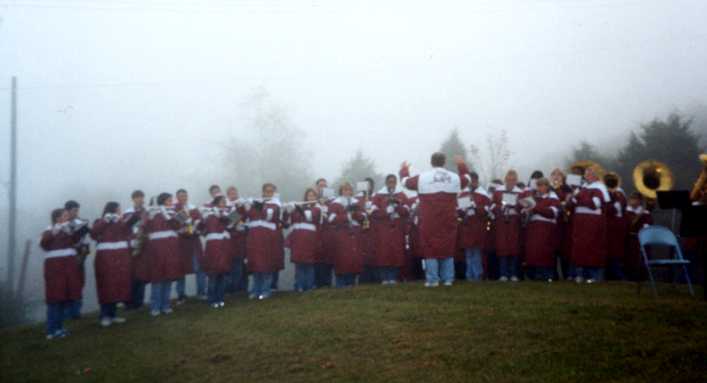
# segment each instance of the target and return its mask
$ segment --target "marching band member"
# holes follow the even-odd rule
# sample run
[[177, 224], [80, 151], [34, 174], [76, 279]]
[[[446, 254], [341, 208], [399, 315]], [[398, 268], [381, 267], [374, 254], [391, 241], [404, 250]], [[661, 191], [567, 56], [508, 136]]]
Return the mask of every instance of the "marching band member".
[[353, 197], [353, 188], [350, 183], [345, 182], [340, 186], [339, 195], [330, 206], [327, 220], [332, 225], [335, 244], [334, 259], [334, 269], [337, 288], [355, 286], [356, 278], [363, 269], [363, 251], [361, 241], [361, 226], [366, 216], [361, 201]]
[[[247, 289], [247, 276], [245, 272], [245, 260], [246, 246], [247, 228], [243, 218], [239, 217], [238, 221], [231, 222], [229, 227], [231, 239], [231, 254], [233, 258], [231, 274], [226, 279], [226, 293], [232, 293], [238, 291]], [[227, 188], [227, 195], [226, 204], [229, 215], [234, 215], [238, 213], [239, 194], [237, 189], [234, 185]]]
[[206, 276], [200, 266], [199, 260], [202, 254], [202, 245], [198, 234], [195, 229], [199, 226], [201, 219], [199, 211], [194, 205], [189, 204], [188, 200], [189, 196], [185, 189], [179, 189], [176, 193], [177, 202], [175, 205], [175, 210], [178, 214], [177, 218], [181, 218], [184, 224], [182, 228], [179, 232], [179, 248], [183, 271], [185, 275], [177, 280], [176, 287], [178, 298], [177, 304], [183, 303], [187, 299], [186, 290], [186, 274], [195, 274], [196, 284], [196, 294], [198, 298], [202, 299], [206, 298]]
[[54, 209], [51, 214], [51, 226], [42, 233], [40, 245], [46, 253], [44, 263], [45, 299], [47, 306], [47, 340], [69, 335], [63, 327], [63, 319], [73, 305], [74, 301], [81, 299], [82, 291], [82, 284], [77, 254], [76, 246], [81, 240], [81, 232], [73, 229], [69, 223], [70, 215], [65, 209]]
[[280, 228], [280, 215], [281, 205], [278, 199], [273, 198], [276, 188], [272, 183], [265, 183], [262, 187], [262, 193], [263, 199], [259, 200], [247, 201], [242, 208], [242, 214], [248, 218], [248, 231], [246, 243], [247, 270], [253, 274], [253, 284], [250, 295], [250, 299], [268, 299], [272, 294], [272, 284], [273, 274], [279, 271], [284, 265], [282, 249], [278, 248], [282, 245], [280, 238], [282, 234]]
[[532, 270], [531, 274], [536, 280], [540, 279], [553, 282], [555, 261], [554, 253], [557, 241], [554, 239], [557, 235], [556, 225], [561, 213], [561, 205], [558, 196], [551, 190], [549, 181], [545, 178], [535, 179], [534, 207], [524, 209], [524, 213], [529, 215], [529, 223], [527, 229], [526, 258], [526, 263]]
[[640, 250], [640, 243], [638, 237], [640, 230], [653, 224], [651, 212], [643, 206], [643, 197], [638, 191], [630, 194], [628, 199], [625, 218], [628, 226], [628, 231], [624, 261], [624, 268], [627, 278], [635, 281], [643, 279], [644, 262]]
[[576, 190], [572, 201], [574, 208], [572, 242], [572, 260], [576, 268], [577, 275], [576, 282], [580, 283], [586, 280], [587, 283], [594, 283], [600, 279], [602, 271], [606, 264], [607, 253], [606, 240], [606, 225], [605, 206], [610, 200], [609, 194], [605, 185], [600, 181], [599, 170], [597, 166], [590, 166], [585, 171], [584, 178], [587, 184]]
[[440, 279], [447, 286], [452, 286], [454, 278], [454, 257], [456, 249], [457, 225], [456, 209], [457, 195], [469, 182], [468, 170], [462, 158], [456, 156], [455, 161], [458, 168], [459, 176], [445, 169], [446, 156], [442, 153], [434, 153], [431, 157], [431, 164], [433, 169], [416, 176], [410, 177], [409, 163], [403, 162], [400, 172], [401, 182], [406, 188], [418, 191], [419, 197], [420, 243], [422, 254], [425, 260], [426, 287], [438, 287]]
[[609, 277], [613, 279], [621, 280], [625, 279], [623, 268], [624, 255], [628, 232], [628, 223], [625, 217], [627, 202], [626, 196], [624, 192], [619, 186], [619, 180], [617, 175], [612, 172], [604, 176], [604, 182], [608, 190], [610, 199], [607, 209], [607, 214], [606, 221], [608, 268]]
[[[78, 202], [70, 200], [65, 203], [64, 209], [69, 213], [69, 223], [79, 232], [80, 240], [77, 246], [77, 250], [79, 262], [78, 266], [80, 270], [81, 282], [82, 291], [85, 284], [85, 262], [90, 252], [90, 237], [89, 239], [90, 228], [87, 220], [84, 220], [79, 217], [80, 211], [80, 206]], [[73, 319], [80, 319], [82, 306], [83, 302], [81, 297], [73, 302], [71, 306], [68, 309], [68, 315]]]
[[393, 174], [388, 174], [385, 179], [385, 186], [374, 195], [372, 201], [371, 227], [375, 258], [374, 265], [379, 269], [379, 278], [384, 285], [396, 284], [398, 279], [401, 268], [405, 265], [405, 227], [409, 211], [405, 194], [397, 183], [397, 177]]
[[[486, 239], [484, 248], [485, 252], [485, 267], [484, 272], [487, 280], [496, 280], [500, 278], [499, 263], [499, 259], [496, 253], [496, 225], [495, 218], [493, 215], [492, 206], [489, 206], [489, 215], [487, 223], [487, 228]], [[493, 198], [496, 190], [503, 187], [503, 182], [499, 179], [493, 179], [488, 185], [487, 190], [490, 198]], [[490, 203], [494, 203], [492, 199]]]
[[458, 200], [462, 201], [466, 199], [470, 201], [469, 206], [459, 207], [458, 212], [460, 221], [459, 230], [459, 247], [464, 250], [466, 269], [465, 276], [467, 281], [476, 281], [481, 280], [484, 274], [482, 258], [482, 250], [485, 244], [486, 240], [488, 213], [488, 209], [490, 205], [490, 197], [484, 188], [479, 185], [479, 177], [477, 173], [471, 171], [469, 188], [459, 194]]
[[402, 188], [408, 210], [408, 215], [404, 222], [404, 230], [405, 248], [404, 255], [405, 257], [404, 264], [400, 271], [400, 279], [404, 281], [411, 281], [420, 278], [421, 264], [420, 260], [422, 257], [418, 251], [419, 247], [417, 243], [419, 242], [419, 237], [417, 228], [418, 218], [417, 214], [418, 198], [417, 192]]
[[[497, 188], [493, 195], [492, 209], [495, 216], [496, 244], [496, 255], [499, 261], [499, 272], [500, 276], [499, 281], [505, 282], [509, 280], [516, 282], [518, 281], [518, 256], [520, 255], [521, 239], [520, 231], [521, 229], [521, 218], [519, 212], [521, 208], [520, 201], [527, 196], [527, 192], [524, 192], [518, 185], [518, 173], [514, 170], [510, 170], [506, 173], [504, 186]], [[507, 201], [504, 201], [504, 196], [511, 196]]]
[[577, 275], [572, 275], [573, 268], [570, 261], [572, 244], [571, 215], [572, 208], [571, 201], [573, 191], [571, 187], [566, 184], [566, 177], [564, 173], [561, 169], [557, 168], [551, 172], [551, 181], [552, 191], [558, 196], [561, 206], [561, 213], [557, 220], [556, 228], [557, 232], [556, 239], [556, 258], [559, 259], [560, 271], [562, 278], [567, 279], [573, 279]]
[[360, 234], [361, 238], [363, 269], [358, 279], [359, 284], [368, 283], [374, 283], [378, 281], [378, 275], [375, 260], [374, 233], [371, 227], [371, 224], [368, 218], [370, 215], [372, 207], [372, 197], [374, 193], [375, 182], [371, 177], [367, 177], [363, 180], [367, 185], [366, 190], [355, 195], [362, 205], [367, 216], [362, 225]]
[[291, 229], [286, 242], [291, 251], [291, 260], [295, 265], [295, 291], [302, 292], [310, 290], [315, 287], [315, 264], [316, 258], [320, 250], [320, 240], [319, 229], [322, 218], [321, 208], [316, 203], [318, 199], [318, 193], [312, 188], [305, 190], [304, 201], [309, 204], [291, 204], [287, 206], [289, 224]]
[[[332, 286], [332, 280], [334, 257], [336, 242], [333, 228], [327, 220], [323, 220], [320, 230], [320, 249], [317, 256], [317, 261], [315, 265], [315, 286], [318, 288]], [[323, 215], [325, 217], [335, 197], [325, 198], [323, 193], [328, 187], [327, 179], [321, 178], [315, 182], [315, 189], [319, 196], [319, 200]]]
[[131, 263], [132, 273], [131, 296], [130, 300], [126, 306], [130, 309], [136, 309], [141, 308], [144, 302], [145, 290], [146, 283], [149, 282], [149, 260], [144, 251], [144, 247], [146, 240], [146, 235], [144, 232], [144, 224], [147, 220], [147, 213], [144, 207], [144, 192], [140, 190], [136, 190], [131, 193], [131, 198], [133, 205], [124, 211], [125, 219], [133, 221], [133, 216], [135, 222], [131, 229], [132, 233], [130, 240], [131, 251], [133, 259]]
[[172, 195], [168, 193], [161, 193], [156, 199], [157, 207], [150, 210], [147, 221], [144, 228], [148, 238], [146, 249], [147, 256], [149, 260], [151, 289], [151, 315], [155, 317], [161, 314], [172, 314], [169, 300], [172, 282], [183, 276], [182, 261], [179, 248], [178, 230], [182, 227], [174, 212]]
[[208, 276], [208, 302], [212, 308], [221, 308], [225, 307], [224, 298], [226, 285], [225, 276], [232, 271], [232, 255], [231, 250], [230, 235], [227, 230], [229, 223], [229, 219], [226, 214], [226, 199], [222, 196], [217, 196], [211, 203], [211, 207], [202, 209], [202, 222], [199, 227], [204, 236], [205, 244], [203, 254], [201, 258], [201, 266], [203, 270]]
[[132, 226], [141, 218], [137, 215], [132, 215], [127, 219], [121, 213], [120, 205], [116, 202], [108, 202], [104, 208], [102, 218], [95, 220], [91, 232], [91, 237], [97, 242], [94, 263], [97, 293], [100, 306], [100, 325], [106, 328], [113, 323], [124, 323], [126, 319], [116, 316], [117, 303], [130, 301], [132, 279], [130, 239], [132, 235]]

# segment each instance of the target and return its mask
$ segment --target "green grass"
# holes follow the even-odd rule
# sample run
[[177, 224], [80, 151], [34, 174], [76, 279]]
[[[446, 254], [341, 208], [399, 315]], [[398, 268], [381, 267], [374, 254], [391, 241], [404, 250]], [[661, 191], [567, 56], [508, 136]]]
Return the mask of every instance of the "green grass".
[[40, 325], [0, 330], [0, 382], [29, 381], [202, 382], [308, 382], [312, 381], [409, 382], [604, 382], [608, 381], [701, 382], [707, 380], [707, 304], [686, 294], [664, 286], [657, 301], [645, 290], [639, 297], [634, 284], [576, 285], [572, 283], [524, 283], [514, 284], [484, 283], [476, 284], [460, 283], [450, 288], [425, 289], [420, 283], [391, 286], [367, 286], [344, 290], [321, 290], [302, 295], [282, 293], [268, 301], [256, 302], [237, 297], [228, 301], [225, 309], [216, 311], [197, 301], [178, 307], [170, 317], [149, 318], [146, 311], [132, 313], [127, 324], [106, 329], [99, 328], [95, 316], [67, 324], [72, 335], [65, 339], [47, 342]]

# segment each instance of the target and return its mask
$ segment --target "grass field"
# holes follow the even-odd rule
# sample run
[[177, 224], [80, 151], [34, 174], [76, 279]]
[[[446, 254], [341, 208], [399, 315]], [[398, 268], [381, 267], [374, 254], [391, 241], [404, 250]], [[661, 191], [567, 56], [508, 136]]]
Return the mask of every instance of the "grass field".
[[128, 324], [99, 329], [95, 315], [67, 324], [72, 335], [64, 340], [46, 341], [40, 324], [0, 331], [0, 381], [151, 382], [307, 382], [311, 381], [410, 382], [604, 382], [608, 381], [707, 382], [707, 304], [666, 285], [657, 301], [646, 290], [638, 297], [634, 284], [576, 285], [572, 283], [532, 283], [505, 284], [491, 283], [474, 284], [460, 283], [450, 288], [425, 289], [420, 283], [392, 286], [367, 286], [344, 290], [322, 290], [300, 295], [284, 292], [267, 301], [258, 302], [236, 297], [228, 301], [226, 308], [217, 311], [196, 300], [178, 307], [170, 317], [150, 318], [145, 310], [128, 315]]

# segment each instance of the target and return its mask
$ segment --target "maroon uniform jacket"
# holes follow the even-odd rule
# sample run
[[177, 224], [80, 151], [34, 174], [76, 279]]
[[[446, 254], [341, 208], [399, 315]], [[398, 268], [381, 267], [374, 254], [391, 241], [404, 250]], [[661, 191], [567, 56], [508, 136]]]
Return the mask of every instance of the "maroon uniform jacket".
[[39, 244], [46, 253], [44, 263], [45, 297], [45, 302], [49, 304], [81, 299], [82, 293], [82, 283], [76, 248], [81, 239], [79, 234], [69, 232], [68, 225], [55, 225], [44, 230]]
[[361, 240], [361, 225], [366, 217], [363, 206], [360, 206], [360, 201], [355, 198], [348, 199], [344, 197], [339, 197], [331, 203], [327, 220], [332, 227], [335, 245], [334, 258], [334, 271], [336, 275], [347, 274], [357, 274], [361, 272], [363, 268], [363, 252]]
[[91, 236], [97, 243], [94, 265], [99, 304], [125, 302], [130, 301], [131, 295], [132, 273], [132, 257], [130, 245], [130, 240], [132, 236], [132, 225], [140, 218], [136, 216], [127, 216], [119, 217], [115, 215], [108, 215], [96, 220], [92, 227]]
[[401, 169], [400, 174], [403, 185], [408, 189], [418, 191], [419, 204], [418, 209], [420, 250], [423, 258], [432, 258], [441, 259], [454, 257], [457, 247], [457, 216], [456, 212], [457, 202], [457, 194], [468, 185], [470, 179], [466, 165], [460, 164], [458, 168], [458, 175], [443, 168], [436, 168], [411, 177], [407, 168]]
[[372, 201], [373, 205], [371, 215], [371, 230], [373, 234], [373, 254], [375, 255], [374, 266], [379, 267], [402, 267], [405, 263], [405, 236], [406, 224], [409, 213], [409, 209], [406, 195], [400, 190], [396, 190], [390, 193], [385, 187], [373, 196]]
[[533, 267], [554, 267], [555, 263], [554, 253], [556, 249], [557, 242], [556, 237], [558, 233], [556, 229], [557, 223], [557, 219], [561, 217], [562, 211], [560, 200], [553, 191], [543, 196], [538, 196], [534, 197], [536, 204], [529, 212], [530, 217], [527, 232], [527, 238], [525, 254], [525, 261], [528, 266]]
[[605, 267], [607, 258], [606, 223], [606, 205], [610, 200], [608, 192], [604, 184], [598, 181], [581, 188], [578, 193], [573, 199], [574, 211], [572, 223], [572, 260], [577, 267]]

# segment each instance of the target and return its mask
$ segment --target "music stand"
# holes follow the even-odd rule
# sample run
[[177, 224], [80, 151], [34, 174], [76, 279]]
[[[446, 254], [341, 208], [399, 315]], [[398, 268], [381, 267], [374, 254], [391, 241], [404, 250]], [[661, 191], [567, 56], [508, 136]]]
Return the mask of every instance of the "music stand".
[[702, 256], [703, 268], [703, 287], [704, 299], [707, 300], [707, 258], [705, 246], [706, 246], [704, 237], [707, 235], [707, 212], [707, 205], [702, 205], [700, 206], [689, 206], [682, 210], [681, 230], [679, 234], [683, 237], [697, 237], [698, 241], [697, 257]]
[[690, 194], [688, 190], [676, 190], [674, 191], [656, 191], [659, 208], [665, 210], [672, 209], [672, 213], [671, 228], [673, 232], [675, 232], [676, 216], [676, 210], [682, 210], [691, 207]]

